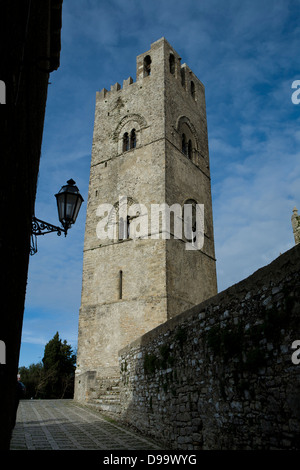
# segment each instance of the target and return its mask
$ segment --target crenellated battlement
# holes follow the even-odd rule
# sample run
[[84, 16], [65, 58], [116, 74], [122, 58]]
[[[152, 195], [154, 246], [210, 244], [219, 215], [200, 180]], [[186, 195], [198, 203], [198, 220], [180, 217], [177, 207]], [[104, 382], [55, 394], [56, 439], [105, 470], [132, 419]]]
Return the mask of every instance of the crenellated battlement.
[[124, 80], [122, 86], [118, 82], [112, 85], [108, 91], [105, 87], [99, 92], [97, 92], [97, 98], [100, 99], [108, 98], [118, 92], [144, 80], [148, 80], [155, 76], [155, 80], [164, 80], [167, 74], [172, 75], [180, 88], [186, 91], [187, 94], [200, 94], [204, 92], [204, 86], [186, 63], [181, 64], [181, 58], [164, 37], [151, 44], [151, 49], [136, 57], [136, 82], [131, 76]]
[[112, 84], [110, 90], [108, 90], [105, 88], [104, 88], [99, 92], [97, 92], [97, 98], [99, 99], [103, 98], [101, 99], [107, 98], [110, 94], [118, 92], [120, 90], [125, 89], [134, 83], [133, 78], [131, 77], [127, 78], [129, 79], [123, 80], [123, 88], [117, 81], [113, 86]]

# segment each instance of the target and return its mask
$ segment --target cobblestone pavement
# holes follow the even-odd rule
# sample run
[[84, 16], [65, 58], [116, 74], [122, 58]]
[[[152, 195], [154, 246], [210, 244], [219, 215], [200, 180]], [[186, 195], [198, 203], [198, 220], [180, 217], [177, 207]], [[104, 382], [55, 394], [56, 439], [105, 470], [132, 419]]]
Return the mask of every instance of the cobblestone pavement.
[[11, 450], [118, 450], [122, 449], [131, 450], [157, 450], [161, 449], [153, 442], [118, 424], [110, 422], [97, 412], [85, 406], [79, 405], [72, 400], [22, 400], [19, 405], [16, 424], [11, 441]]

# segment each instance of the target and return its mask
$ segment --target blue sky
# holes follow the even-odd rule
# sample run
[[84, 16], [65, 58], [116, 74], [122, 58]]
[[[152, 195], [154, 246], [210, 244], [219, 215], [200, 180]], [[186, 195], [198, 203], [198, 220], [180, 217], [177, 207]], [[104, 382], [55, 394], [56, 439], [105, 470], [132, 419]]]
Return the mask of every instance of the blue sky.
[[70, 177], [75, 180], [85, 200], [77, 221], [66, 238], [50, 234], [38, 238], [38, 252], [30, 260], [20, 359], [20, 367], [41, 361], [45, 345], [57, 332], [76, 349], [81, 289], [84, 231], [96, 92], [131, 76], [135, 80], [136, 56], [150, 49], [151, 43], [164, 36], [198, 77], [205, 84], [212, 185], [215, 243], [219, 292], [240, 280], [271, 261], [294, 245], [291, 223], [292, 208], [296, 205], [300, 210], [300, 106], [292, 103], [292, 81], [300, 79], [299, 45], [300, 33], [300, 0], [179, 0], [64, 0], [63, 11], [61, 66], [50, 78], [36, 205], [36, 217], [58, 225], [54, 195]]

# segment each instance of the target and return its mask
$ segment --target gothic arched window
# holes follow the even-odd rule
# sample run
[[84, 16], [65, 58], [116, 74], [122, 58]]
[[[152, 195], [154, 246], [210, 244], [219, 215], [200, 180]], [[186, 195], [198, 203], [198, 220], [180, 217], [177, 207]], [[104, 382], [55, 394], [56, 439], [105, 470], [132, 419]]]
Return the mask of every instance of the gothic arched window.
[[198, 146], [197, 134], [195, 129], [193, 125], [186, 116], [181, 116], [177, 122], [176, 127], [177, 133], [178, 131], [177, 138], [177, 146], [178, 150], [182, 152], [185, 156], [195, 164], [197, 164], [198, 153], [197, 155], [199, 144]]

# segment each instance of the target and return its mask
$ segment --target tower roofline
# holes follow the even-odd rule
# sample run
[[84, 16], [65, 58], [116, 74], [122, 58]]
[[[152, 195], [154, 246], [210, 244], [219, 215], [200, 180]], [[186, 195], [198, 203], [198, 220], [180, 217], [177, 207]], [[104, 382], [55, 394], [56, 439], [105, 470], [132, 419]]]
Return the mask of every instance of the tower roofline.
[[151, 52], [158, 49], [164, 45], [167, 49], [172, 51], [179, 62], [179, 67], [186, 70], [193, 78], [193, 80], [197, 80], [200, 86], [204, 88], [203, 84], [186, 63], [181, 64], [181, 57], [165, 37], [161, 37], [161, 38], [151, 43], [150, 49], [136, 56], [136, 62], [137, 65], [136, 78], [135, 82], [131, 76], [123, 80], [123, 85], [119, 84], [118, 82], [110, 86], [110, 91], [104, 88], [100, 91], [96, 91], [96, 99], [99, 100], [107, 98], [111, 95], [116, 96], [114, 95], [123, 89], [135, 84], [138, 81], [144, 78], [139, 72], [139, 68], [138, 64], [140, 64], [143, 57], [144, 59], [147, 55], [151, 55]]
[[152, 48], [158, 45], [163, 42], [165, 43], [174, 50], [174, 49], [166, 38], [164, 36], [162, 37], [161, 38], [157, 40], [152, 43], [151, 44], [151, 48]]

